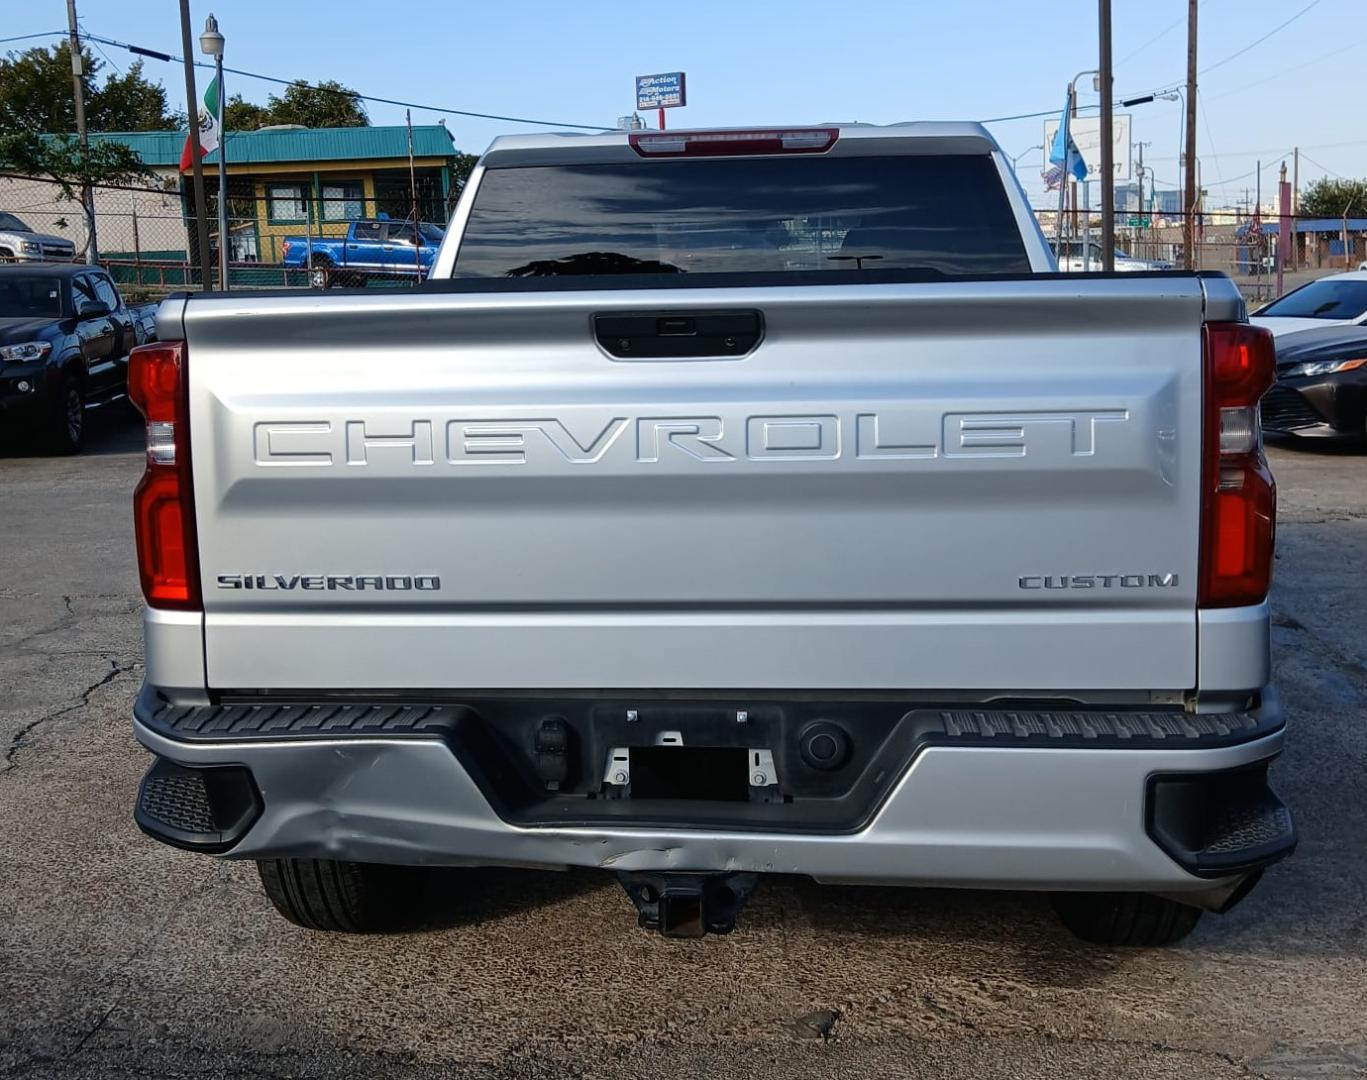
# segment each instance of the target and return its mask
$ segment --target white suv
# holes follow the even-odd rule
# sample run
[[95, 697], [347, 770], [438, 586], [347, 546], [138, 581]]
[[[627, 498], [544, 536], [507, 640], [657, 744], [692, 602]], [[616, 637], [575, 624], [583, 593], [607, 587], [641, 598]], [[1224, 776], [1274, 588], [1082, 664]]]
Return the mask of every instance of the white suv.
[[73, 242], [62, 237], [38, 233], [13, 214], [0, 212], [0, 262], [72, 262], [75, 257], [75, 246]]

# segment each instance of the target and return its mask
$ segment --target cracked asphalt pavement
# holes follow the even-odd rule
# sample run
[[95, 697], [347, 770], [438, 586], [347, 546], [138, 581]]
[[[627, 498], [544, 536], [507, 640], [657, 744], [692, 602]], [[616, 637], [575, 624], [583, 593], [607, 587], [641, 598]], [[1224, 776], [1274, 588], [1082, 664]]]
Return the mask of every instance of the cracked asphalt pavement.
[[132, 552], [129, 494], [141, 468], [140, 431], [120, 414], [96, 422], [91, 452], [76, 459], [0, 456], [0, 1077], [859, 1077], [1367, 1077], [1367, 799], [1362, 798], [1367, 739], [1367, 454], [1296, 447], [1271, 450], [1281, 494], [1274, 656], [1292, 731], [1274, 780], [1299, 817], [1302, 847], [1229, 916], [1206, 918], [1187, 942], [1166, 951], [1117, 951], [1083, 947], [1058, 926], [1040, 896], [826, 887], [791, 877], [764, 882], [733, 936], [675, 943], [638, 931], [626, 897], [605, 873], [453, 872], [433, 886], [430, 928], [384, 939], [311, 934], [283, 923], [266, 905], [251, 866], [180, 853], [143, 838], [130, 819], [136, 783], [149, 760], [130, 735], [130, 706], [141, 677], [140, 602]]

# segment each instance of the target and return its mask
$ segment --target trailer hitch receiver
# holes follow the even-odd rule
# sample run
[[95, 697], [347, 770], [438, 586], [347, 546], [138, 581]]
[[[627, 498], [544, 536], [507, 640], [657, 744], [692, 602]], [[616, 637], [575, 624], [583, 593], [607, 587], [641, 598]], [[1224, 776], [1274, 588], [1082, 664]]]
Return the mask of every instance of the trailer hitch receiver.
[[637, 910], [639, 926], [660, 932], [664, 936], [682, 938], [701, 937], [708, 933], [725, 934], [733, 931], [737, 915], [757, 884], [759, 875], [752, 873], [619, 872], [617, 876]]

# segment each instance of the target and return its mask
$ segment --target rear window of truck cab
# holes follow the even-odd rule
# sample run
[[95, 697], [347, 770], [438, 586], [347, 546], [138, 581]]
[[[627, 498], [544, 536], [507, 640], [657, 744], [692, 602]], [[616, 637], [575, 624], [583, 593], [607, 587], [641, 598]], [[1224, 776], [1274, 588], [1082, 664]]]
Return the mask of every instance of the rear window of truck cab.
[[948, 276], [1031, 272], [1028, 256], [994, 161], [987, 155], [788, 157], [780, 156], [488, 168], [480, 182], [455, 262], [454, 278], [527, 278], [573, 276], [830, 273], [845, 276], [858, 271], [919, 271]]

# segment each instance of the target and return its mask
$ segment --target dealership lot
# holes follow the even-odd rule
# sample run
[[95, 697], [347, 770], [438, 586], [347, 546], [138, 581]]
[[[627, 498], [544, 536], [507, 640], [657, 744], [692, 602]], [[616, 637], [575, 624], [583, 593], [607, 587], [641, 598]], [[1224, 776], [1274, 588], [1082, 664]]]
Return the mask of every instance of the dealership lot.
[[141, 468], [141, 430], [119, 409], [91, 424], [91, 452], [79, 458], [0, 455], [0, 750], [0, 1076], [447, 1076], [602, 1075], [1288, 1077], [1367, 1075], [1367, 863], [1362, 772], [1367, 759], [1367, 456], [1360, 451], [1277, 446], [1270, 453], [1281, 491], [1273, 646], [1283, 698], [1293, 720], [1287, 751], [1273, 775], [1301, 825], [1302, 847], [1228, 917], [1206, 919], [1185, 945], [1161, 952], [1091, 950], [1069, 937], [1038, 896], [824, 887], [791, 878], [765, 883], [731, 937], [672, 943], [637, 930], [628, 900], [606, 874], [453, 873], [435, 889], [431, 930], [389, 938], [318, 936], [288, 926], [266, 907], [250, 866], [182, 854], [143, 838], [131, 822], [132, 793], [148, 759], [130, 736], [129, 705], [141, 678], [140, 600], [132, 555], [129, 494]]

